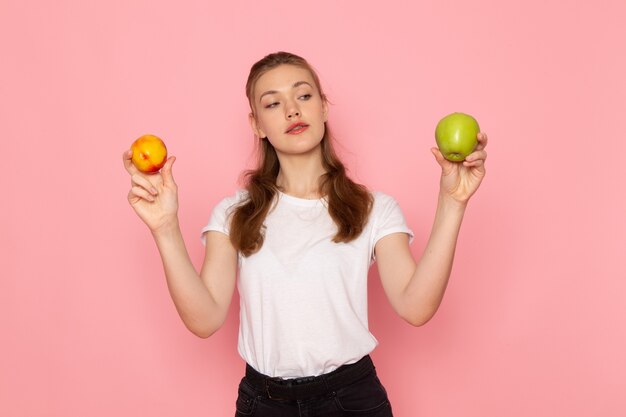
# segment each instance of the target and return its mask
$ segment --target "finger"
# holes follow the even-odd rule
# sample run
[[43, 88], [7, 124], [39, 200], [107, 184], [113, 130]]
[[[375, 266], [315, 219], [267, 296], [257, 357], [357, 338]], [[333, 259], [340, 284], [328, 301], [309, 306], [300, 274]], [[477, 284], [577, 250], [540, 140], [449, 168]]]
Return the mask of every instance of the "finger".
[[442, 175], [448, 175], [451, 171], [453, 168], [453, 162], [449, 161], [446, 159], [438, 148], [431, 148], [431, 151], [435, 157], [442, 170]]
[[123, 153], [122, 157], [125, 168], [131, 175], [137, 173], [138, 169], [136, 168], [132, 162], [132, 157], [133, 153], [132, 149], [128, 149]]
[[480, 150], [484, 149], [487, 145], [488, 142], [488, 138], [485, 132], [479, 132], [477, 135], [478, 143], [476, 147], [476, 150]]
[[[151, 196], [148, 194], [146, 198], [142, 198], [144, 197], [138, 195], [131, 189], [128, 193], [127, 199], [131, 205], [134, 205], [142, 201], [154, 202], [155, 198]], [[154, 200], [149, 200], [149, 198], [151, 198]]]
[[173, 156], [169, 158], [168, 158], [166, 162], [161, 171], [163, 178], [164, 186], [174, 186], [175, 184], [172, 171], [172, 167], [176, 159], [177, 158]]
[[138, 186], [135, 186], [131, 188], [131, 195], [133, 196], [142, 198], [148, 201], [153, 202], [155, 201], [155, 197], [153, 196], [149, 193], [143, 188]]
[[474, 161], [466, 161], [468, 160], [463, 161], [463, 165], [466, 167], [479, 167], [484, 166], [484, 160], [479, 160], [481, 159]]
[[486, 160], [487, 156], [487, 152], [483, 150], [478, 150], [480, 151], [475, 151], [466, 157], [465, 161], [469, 162], [473, 162], [478, 160], [482, 160], [482, 161]]
[[443, 165], [445, 162], [446, 161], [439, 149], [434, 147], [430, 149], [432, 150], [431, 151], [435, 157], [436, 161], [441, 165]]
[[146, 190], [155, 195], [157, 194], [157, 190], [150, 182], [150, 181], [141, 175], [137, 173], [138, 174], [133, 174], [131, 177], [131, 185], [143, 187]]

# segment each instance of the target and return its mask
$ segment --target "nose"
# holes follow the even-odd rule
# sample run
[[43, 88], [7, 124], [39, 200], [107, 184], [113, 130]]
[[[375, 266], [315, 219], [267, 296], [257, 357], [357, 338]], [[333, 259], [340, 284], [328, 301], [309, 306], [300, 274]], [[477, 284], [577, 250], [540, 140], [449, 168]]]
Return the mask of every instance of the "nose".
[[287, 108], [287, 114], [286, 116], [288, 120], [290, 120], [295, 117], [300, 117], [301, 115], [296, 103], [291, 103]]

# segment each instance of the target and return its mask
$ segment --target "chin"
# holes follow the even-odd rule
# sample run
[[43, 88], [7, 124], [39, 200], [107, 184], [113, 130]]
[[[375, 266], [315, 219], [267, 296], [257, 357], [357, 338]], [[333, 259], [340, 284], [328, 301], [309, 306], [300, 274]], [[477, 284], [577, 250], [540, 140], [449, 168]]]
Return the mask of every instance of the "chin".
[[284, 135], [287, 137], [281, 138], [280, 142], [270, 140], [270, 142], [277, 152], [285, 154], [306, 154], [321, 149], [321, 143], [323, 138], [313, 139], [309, 135], [301, 137], [298, 135]]
[[321, 152], [321, 141], [313, 144], [309, 144], [301, 143], [294, 146], [288, 146], [277, 148], [275, 148], [277, 152], [287, 155], [304, 155], [313, 154], [317, 152]]

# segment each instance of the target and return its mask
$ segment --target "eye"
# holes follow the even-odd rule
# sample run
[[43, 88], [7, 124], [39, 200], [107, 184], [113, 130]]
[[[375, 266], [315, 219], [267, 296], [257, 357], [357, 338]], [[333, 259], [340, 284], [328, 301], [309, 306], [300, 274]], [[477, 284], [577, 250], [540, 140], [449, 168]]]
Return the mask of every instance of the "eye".
[[272, 108], [276, 107], [279, 103], [278, 102], [275, 102], [271, 103], [265, 106], [265, 108]]
[[304, 101], [308, 100], [313, 96], [310, 94], [305, 94], [299, 97], [299, 98]]

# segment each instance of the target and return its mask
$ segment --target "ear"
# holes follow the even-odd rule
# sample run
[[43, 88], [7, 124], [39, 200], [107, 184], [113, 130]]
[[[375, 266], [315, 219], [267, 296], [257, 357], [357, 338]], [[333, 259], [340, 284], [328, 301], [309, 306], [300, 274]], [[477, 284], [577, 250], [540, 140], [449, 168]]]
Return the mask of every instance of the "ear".
[[263, 131], [262, 131], [258, 125], [256, 118], [252, 112], [250, 113], [249, 114], [249, 122], [254, 133], [257, 137], [262, 138], [266, 137], [266, 136]]
[[323, 110], [324, 122], [327, 122], [328, 120], [329, 107], [328, 102], [329, 101], [325, 100], [323, 102]]

